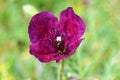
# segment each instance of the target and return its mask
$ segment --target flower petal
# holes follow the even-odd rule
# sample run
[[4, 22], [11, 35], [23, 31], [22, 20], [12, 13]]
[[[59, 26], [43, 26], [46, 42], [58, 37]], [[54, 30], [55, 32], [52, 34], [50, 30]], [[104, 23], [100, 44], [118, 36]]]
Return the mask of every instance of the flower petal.
[[55, 43], [56, 37], [58, 34], [58, 19], [51, 13], [47, 11], [42, 11], [44, 12], [39, 13], [32, 17], [32, 18], [29, 25], [28, 31], [31, 43], [30, 48], [30, 53], [40, 60], [42, 62], [49, 62], [56, 59], [55, 58], [54, 56], [55, 54], [55, 49], [53, 45], [54, 41]]
[[74, 13], [73, 9], [71, 8], [73, 7], [68, 7], [67, 9], [61, 12], [60, 17], [60, 27], [61, 33], [63, 33], [65, 35], [66, 39], [76, 38], [80, 38], [83, 34], [85, 30], [86, 26], [82, 19]]
[[[82, 41], [84, 39], [78, 39], [80, 40], [75, 40], [71, 43], [68, 45], [69, 53], [68, 53], [71, 57], [72, 53], [73, 55], [75, 51], [78, 47]], [[69, 57], [68, 55], [67, 57]]]
[[39, 41], [41, 42], [37, 42], [30, 45], [30, 53], [40, 60], [42, 62], [49, 62], [53, 60], [55, 60], [56, 57], [55, 56], [56, 52], [55, 54], [55, 50], [53, 46], [47, 41]]
[[62, 36], [62, 39], [64, 43], [64, 48], [68, 51], [70, 52], [66, 53], [68, 54], [58, 59], [57, 62], [58, 62], [63, 58], [67, 58], [71, 56], [75, 51], [80, 44], [82, 40], [81, 37], [84, 33], [86, 28], [86, 26], [82, 19], [74, 13], [73, 9], [70, 7], [67, 8], [67, 9], [61, 12], [60, 17], [60, 32]]
[[28, 31], [31, 43], [32, 42], [33, 43], [39, 40], [48, 39], [50, 39], [50, 37], [55, 38], [55, 37], [57, 33], [55, 32], [58, 32], [54, 30], [58, 30], [58, 20], [52, 13], [47, 11], [42, 11], [44, 12], [39, 13], [32, 17], [32, 18], [29, 25]]

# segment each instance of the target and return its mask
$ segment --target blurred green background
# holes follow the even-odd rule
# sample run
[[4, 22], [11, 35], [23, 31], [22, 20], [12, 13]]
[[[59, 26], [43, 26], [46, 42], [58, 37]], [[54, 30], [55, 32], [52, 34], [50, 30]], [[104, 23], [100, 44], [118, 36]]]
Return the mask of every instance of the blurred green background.
[[85, 39], [78, 48], [73, 56], [65, 60], [64, 79], [65, 80], [120, 80], [120, 0], [0, 0], [0, 80], [57, 80], [57, 75], [60, 64], [61, 63], [55, 63], [54, 61], [46, 64], [44, 64], [40, 62], [33, 56], [29, 54], [29, 46], [30, 42], [28, 36], [28, 28], [29, 22], [31, 18], [34, 14], [43, 10], [48, 10], [55, 14], [58, 18], [61, 11], [65, 9], [69, 6], [72, 6], [76, 14], [80, 16], [85, 22], [87, 26], [87, 28], [84, 36], [83, 36]]

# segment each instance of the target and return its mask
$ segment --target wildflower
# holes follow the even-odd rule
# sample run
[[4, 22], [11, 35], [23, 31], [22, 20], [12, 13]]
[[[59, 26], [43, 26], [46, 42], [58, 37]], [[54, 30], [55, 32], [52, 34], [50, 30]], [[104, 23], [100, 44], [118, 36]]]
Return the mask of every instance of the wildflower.
[[29, 26], [28, 31], [31, 43], [30, 48], [30, 53], [40, 60], [42, 62], [49, 62], [55, 60], [58, 62], [62, 59], [70, 57], [75, 51], [81, 42], [82, 40], [82, 38], [81, 38], [85, 31], [85, 24], [81, 18], [75, 14], [72, 8], [73, 7], [68, 7], [68, 8], [60, 13], [60, 18], [59, 22], [55, 15], [48, 11], [43, 11], [33, 16], [29, 24]]

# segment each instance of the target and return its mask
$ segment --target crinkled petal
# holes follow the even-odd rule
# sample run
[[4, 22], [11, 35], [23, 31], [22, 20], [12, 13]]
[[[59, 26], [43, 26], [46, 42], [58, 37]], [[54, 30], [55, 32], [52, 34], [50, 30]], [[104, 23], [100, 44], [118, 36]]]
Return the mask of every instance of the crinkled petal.
[[42, 62], [49, 62], [56, 59], [55, 54], [56, 54], [55, 51], [54, 47], [47, 41], [42, 41], [40, 42], [36, 42], [30, 45], [30, 53], [40, 60]]
[[67, 58], [71, 56], [75, 51], [81, 42], [83, 40], [81, 38], [85, 31], [86, 27], [85, 23], [83, 21], [80, 17], [76, 15], [71, 7], [68, 7], [67, 9], [61, 12], [60, 17], [60, 33], [62, 33], [61, 36], [62, 34], [62, 39], [64, 43], [64, 48], [69, 51], [66, 56], [64, 56], [58, 59], [58, 61], [62, 59], [63, 58]]
[[56, 39], [57, 34], [58, 36], [58, 31], [57, 31], [59, 27], [58, 26], [58, 21], [56, 17], [51, 13], [47, 11], [42, 11], [44, 12], [39, 13], [32, 17], [32, 18], [29, 25], [28, 31], [31, 43], [30, 48], [30, 53], [40, 60], [42, 62], [49, 62], [53, 60], [55, 60], [54, 53], [55, 55], [55, 49], [53, 45], [53, 43]]
[[[69, 54], [67, 57], [70, 57], [72, 54], [74, 54], [75, 50], [78, 48], [79, 45], [79, 46], [83, 39], [75, 40], [68, 45], [69, 53], [68, 54]], [[69, 55], [71, 55], [69, 56]]]
[[32, 42], [33, 43], [40, 40], [46, 39], [50, 39], [50, 38], [54, 39], [57, 33], [56, 33], [58, 29], [58, 20], [52, 13], [47, 11], [42, 11], [44, 12], [39, 13], [32, 17], [32, 18], [29, 25], [28, 31], [31, 43]]
[[61, 12], [60, 17], [60, 28], [61, 32], [63, 35], [64, 37], [65, 35], [65, 39], [69, 39], [80, 38], [83, 34], [85, 31], [86, 26], [82, 19], [74, 13], [73, 9], [71, 8], [73, 7], [68, 7], [67, 9]]

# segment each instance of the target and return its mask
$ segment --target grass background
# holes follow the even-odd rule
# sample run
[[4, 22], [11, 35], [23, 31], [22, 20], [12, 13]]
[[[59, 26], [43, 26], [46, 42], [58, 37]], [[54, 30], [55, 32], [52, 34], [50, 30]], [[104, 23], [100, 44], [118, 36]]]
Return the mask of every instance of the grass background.
[[28, 28], [29, 22], [31, 18], [34, 14], [43, 10], [48, 10], [55, 14], [58, 18], [61, 11], [65, 9], [69, 6], [73, 7], [74, 10], [76, 14], [82, 17], [82, 18], [85, 22], [87, 26], [86, 32], [85, 33], [83, 37], [85, 38], [85, 39], [78, 48], [73, 56], [65, 60], [64, 79], [65, 80], [120, 80], [120, 1], [118, 0], [0, 0], [0, 80], [57, 80], [57, 75], [60, 63], [51, 62], [46, 64], [44, 64], [40, 62], [33, 56], [29, 54], [29, 46], [30, 42], [28, 36]]

